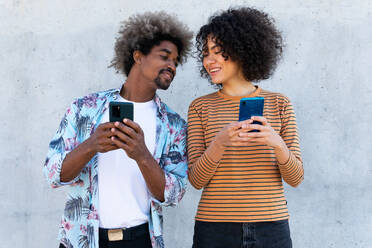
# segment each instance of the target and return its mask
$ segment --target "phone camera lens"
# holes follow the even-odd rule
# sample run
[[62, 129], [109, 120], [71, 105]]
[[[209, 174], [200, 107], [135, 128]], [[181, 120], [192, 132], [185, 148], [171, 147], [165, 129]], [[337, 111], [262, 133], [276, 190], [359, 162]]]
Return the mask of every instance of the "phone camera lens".
[[113, 116], [118, 117], [119, 119], [120, 115], [120, 106], [113, 106], [112, 111], [113, 109]]

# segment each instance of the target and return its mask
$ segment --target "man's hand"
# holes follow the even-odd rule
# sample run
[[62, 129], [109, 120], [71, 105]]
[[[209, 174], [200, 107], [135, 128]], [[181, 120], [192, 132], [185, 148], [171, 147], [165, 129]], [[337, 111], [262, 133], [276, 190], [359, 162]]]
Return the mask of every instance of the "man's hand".
[[110, 130], [114, 127], [114, 123], [105, 123], [99, 125], [96, 129], [94, 133], [86, 140], [69, 153], [68, 153], [63, 162], [60, 176], [61, 182], [68, 182], [74, 179], [97, 152], [104, 153], [118, 148], [111, 139], [112, 134]]
[[128, 119], [124, 119], [124, 124], [119, 122], [115, 122], [113, 127], [111, 129], [111, 139], [114, 144], [118, 147], [123, 149], [127, 153], [128, 157], [129, 157], [138, 162], [141, 159], [145, 157], [151, 156], [151, 155], [147, 148], [145, 143], [143, 130], [141, 128], [138, 124]]
[[118, 149], [118, 148], [112, 140], [111, 138], [113, 134], [112, 135], [111, 129], [115, 127], [113, 122], [108, 122], [106, 123], [100, 124], [96, 129], [94, 133], [90, 136], [89, 141], [89, 145], [90, 145], [92, 149], [96, 154], [97, 152], [104, 153], [113, 150]]

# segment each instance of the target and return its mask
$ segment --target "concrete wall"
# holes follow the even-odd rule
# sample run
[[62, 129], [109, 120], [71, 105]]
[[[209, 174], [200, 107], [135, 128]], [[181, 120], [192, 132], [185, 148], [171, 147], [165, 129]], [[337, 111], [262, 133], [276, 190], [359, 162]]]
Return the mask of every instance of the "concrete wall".
[[[245, 4], [266, 10], [274, 17], [285, 38], [287, 44], [284, 58], [275, 75], [272, 79], [262, 83], [262, 87], [286, 94], [293, 101], [297, 115], [301, 138], [305, 171], [305, 181], [296, 189], [286, 187], [294, 247], [318, 248], [322, 247], [372, 247], [372, 170], [371, 163], [372, 145], [369, 125], [372, 121], [371, 111], [372, 105], [370, 80], [372, 47], [372, 1], [320, 0], [303, 1], [281, 0], [229, 1], [143, 1], [51, 0], [0, 0], [0, 200], [0, 247], [56, 247], [57, 226], [63, 210], [65, 189], [52, 190], [48, 187], [41, 172], [48, 144], [66, 108], [73, 98], [92, 92], [119, 86], [124, 78], [107, 68], [113, 55], [113, 46], [120, 22], [134, 13], [150, 10], [164, 10], [175, 13], [195, 31], [205, 22], [210, 14], [231, 5]], [[166, 210], [165, 235], [167, 247], [191, 248], [193, 229], [193, 219], [200, 193], [190, 187], [185, 197], [178, 208]], [[171, 88], [160, 96], [185, 118], [188, 104], [196, 97], [213, 91], [206, 81], [199, 78], [195, 61], [191, 58], [186, 65], [180, 68]]]

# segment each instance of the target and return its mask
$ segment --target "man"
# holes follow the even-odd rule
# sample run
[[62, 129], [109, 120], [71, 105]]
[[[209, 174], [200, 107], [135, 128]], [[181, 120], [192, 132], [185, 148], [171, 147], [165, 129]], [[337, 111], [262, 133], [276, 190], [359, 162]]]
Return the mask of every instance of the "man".
[[[157, 89], [167, 89], [175, 76], [177, 64], [185, 62], [190, 49], [192, 34], [185, 25], [163, 12], [134, 15], [122, 24], [115, 46], [116, 55], [111, 66], [127, 76], [127, 80], [120, 88], [92, 94], [78, 99], [68, 108], [57, 132], [51, 142], [43, 171], [52, 187], [69, 185], [69, 191], [59, 234], [60, 247], [90, 247], [164, 247], [162, 235], [162, 206], [174, 206], [180, 201], [184, 193], [187, 176], [186, 145], [186, 122], [162, 102], [156, 94]], [[108, 104], [112, 101], [132, 102], [134, 106], [134, 120], [125, 119], [121, 122], [109, 122]]]

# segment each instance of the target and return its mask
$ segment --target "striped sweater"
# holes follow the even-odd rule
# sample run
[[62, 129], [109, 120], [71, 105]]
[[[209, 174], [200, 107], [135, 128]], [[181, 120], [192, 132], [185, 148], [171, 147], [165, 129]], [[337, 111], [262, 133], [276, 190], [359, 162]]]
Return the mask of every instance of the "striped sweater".
[[[289, 218], [283, 186], [282, 179], [292, 186], [297, 186], [303, 179], [303, 169], [295, 116], [293, 107], [288, 98], [278, 93], [273, 93], [257, 87], [256, 91], [247, 96], [238, 97], [225, 95], [219, 91], [196, 99], [190, 104], [188, 114], [188, 135], [189, 181], [197, 189], [204, 188], [197, 210], [196, 220], [211, 222], [254, 222], [275, 221]], [[219, 161], [214, 161], [212, 156], [206, 150], [218, 132], [225, 126], [230, 123], [238, 120], [240, 99], [244, 97], [255, 97], [258, 96], [264, 97], [264, 116], [273, 128], [284, 140], [290, 151], [289, 160], [284, 164], [278, 164], [273, 148], [263, 145], [247, 144], [247, 146], [229, 146], [222, 150], [223, 156]]]

